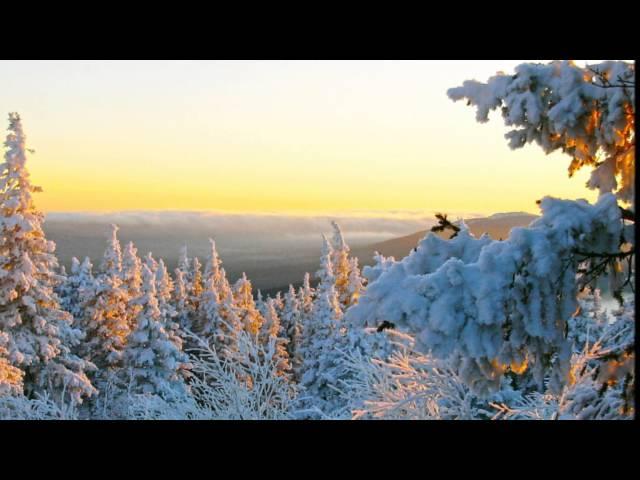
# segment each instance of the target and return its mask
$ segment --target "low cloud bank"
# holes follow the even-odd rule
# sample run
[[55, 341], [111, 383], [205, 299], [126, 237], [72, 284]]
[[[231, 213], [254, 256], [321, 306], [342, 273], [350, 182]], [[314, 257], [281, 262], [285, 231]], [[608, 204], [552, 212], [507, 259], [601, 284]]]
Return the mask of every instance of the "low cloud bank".
[[[320, 234], [332, 232], [330, 223], [333, 219], [340, 225], [346, 237], [361, 243], [399, 236], [426, 229], [434, 223], [433, 213], [420, 211], [392, 211], [388, 212], [370, 211], [361, 211], [350, 213], [316, 215], [312, 216], [275, 214], [243, 214], [212, 212], [166, 211], [129, 211], [127, 212], [54, 212], [47, 214], [46, 220], [47, 224], [90, 225], [95, 224], [98, 230], [104, 230], [103, 226], [113, 223], [122, 226], [167, 228], [188, 231], [205, 231], [226, 236], [240, 234], [246, 235], [259, 234], [276, 235], [281, 236], [283, 240], [299, 238], [317, 239]], [[468, 218], [475, 215], [464, 215]]]

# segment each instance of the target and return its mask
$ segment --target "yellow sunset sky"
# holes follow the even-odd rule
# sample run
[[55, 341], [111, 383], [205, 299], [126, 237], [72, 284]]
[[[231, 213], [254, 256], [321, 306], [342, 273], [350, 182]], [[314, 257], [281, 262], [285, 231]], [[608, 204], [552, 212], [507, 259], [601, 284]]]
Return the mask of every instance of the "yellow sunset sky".
[[446, 90], [468, 79], [485, 80], [500, 70], [510, 73], [520, 61], [474, 61], [0, 61], [0, 114], [15, 111], [21, 113], [29, 147], [37, 151], [27, 161], [34, 183], [45, 189], [35, 200], [43, 211], [199, 210], [309, 214], [321, 213], [435, 211], [490, 213], [512, 211], [538, 212], [535, 201], [544, 195], [595, 200], [596, 194], [585, 188], [586, 170], [569, 180], [567, 173], [569, 158], [559, 153], [547, 156], [534, 144], [512, 152], [503, 136], [507, 130], [497, 112], [487, 124], [477, 124], [474, 109], [447, 99]]

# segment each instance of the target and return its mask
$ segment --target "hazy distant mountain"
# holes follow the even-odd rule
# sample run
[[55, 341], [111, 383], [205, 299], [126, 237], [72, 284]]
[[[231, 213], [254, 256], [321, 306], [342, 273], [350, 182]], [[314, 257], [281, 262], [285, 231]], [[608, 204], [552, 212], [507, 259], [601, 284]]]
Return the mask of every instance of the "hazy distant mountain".
[[[513, 213], [500, 213], [492, 215], [489, 217], [469, 219], [465, 221], [473, 235], [478, 237], [485, 233], [489, 234], [491, 238], [498, 240], [507, 238], [510, 230], [514, 227], [527, 226], [538, 216], [522, 212], [515, 212]], [[364, 247], [353, 249], [354, 255], [358, 256], [361, 264], [371, 264], [371, 260], [376, 250], [385, 256], [392, 256], [397, 260], [401, 259], [409, 253], [428, 232], [428, 230], [424, 230], [405, 236], [377, 243]], [[444, 238], [448, 238], [451, 232], [446, 232], [437, 234]]]

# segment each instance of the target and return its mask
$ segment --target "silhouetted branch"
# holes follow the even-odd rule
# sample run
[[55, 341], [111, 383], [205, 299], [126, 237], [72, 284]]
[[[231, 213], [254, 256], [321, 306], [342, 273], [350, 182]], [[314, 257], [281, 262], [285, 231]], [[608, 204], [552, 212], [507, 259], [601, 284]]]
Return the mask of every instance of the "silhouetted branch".
[[448, 238], [452, 239], [457, 235], [460, 230], [460, 228], [449, 221], [446, 214], [436, 213], [435, 215], [438, 220], [438, 224], [432, 227], [430, 231], [435, 233], [437, 232], [441, 232], [447, 229], [451, 229], [454, 233]]

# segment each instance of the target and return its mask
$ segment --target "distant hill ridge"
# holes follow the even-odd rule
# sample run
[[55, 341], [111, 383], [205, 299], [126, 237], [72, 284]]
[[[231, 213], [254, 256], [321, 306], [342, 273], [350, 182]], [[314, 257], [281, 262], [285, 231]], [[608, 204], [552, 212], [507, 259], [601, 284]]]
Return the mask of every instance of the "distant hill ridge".
[[[498, 213], [488, 217], [467, 219], [464, 221], [474, 236], [479, 237], [486, 232], [492, 238], [498, 240], [507, 238], [511, 229], [515, 227], [527, 226], [539, 216], [523, 212], [514, 212], [512, 213]], [[362, 264], [370, 264], [374, 252], [377, 251], [385, 256], [392, 256], [398, 260], [407, 255], [429, 231], [427, 229], [405, 236], [381, 242], [354, 250], [353, 253], [360, 259]], [[437, 234], [443, 238], [449, 238], [451, 232], [444, 232]]]

